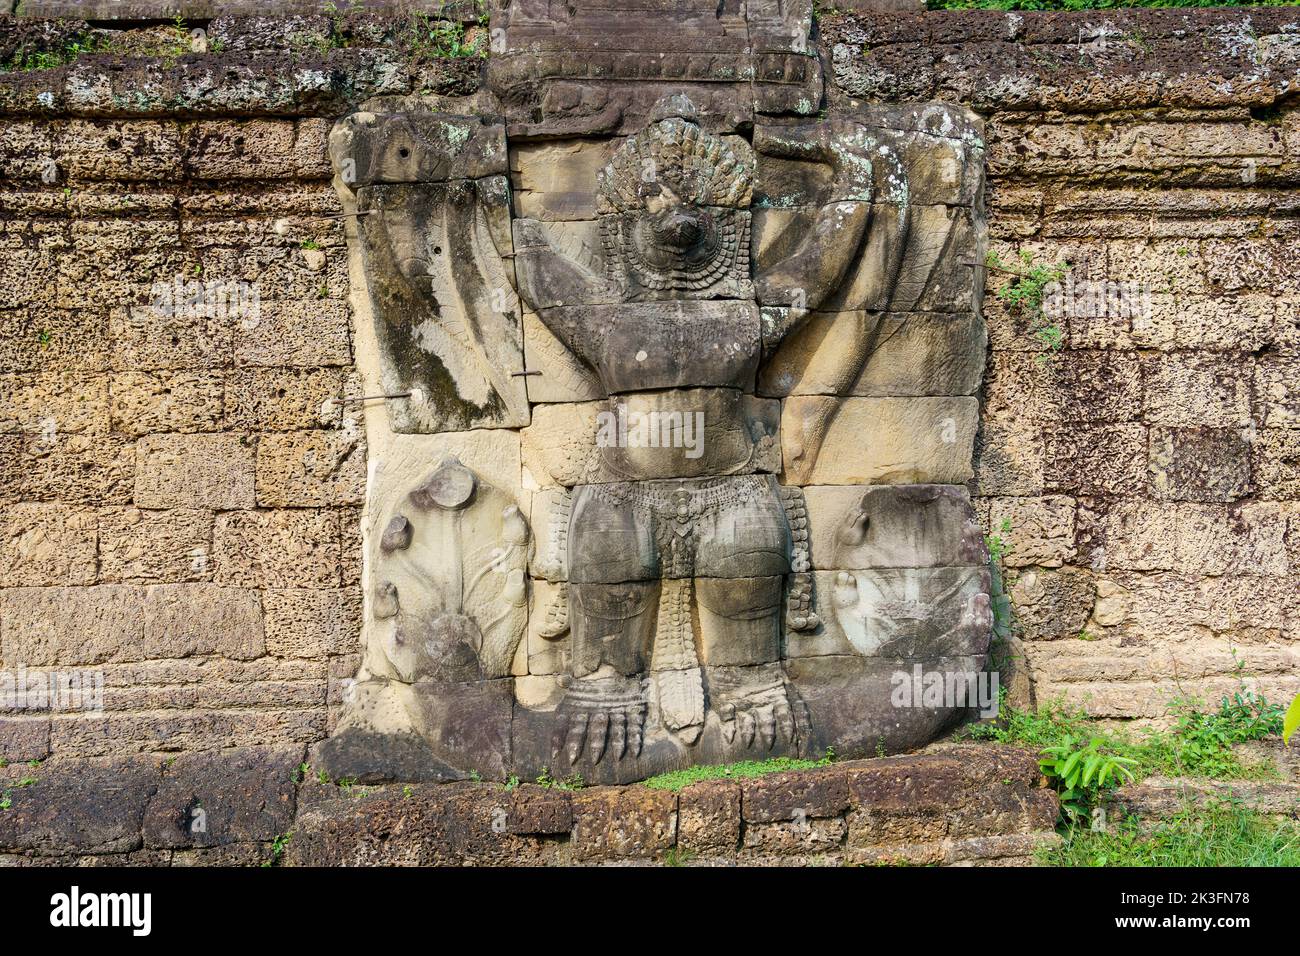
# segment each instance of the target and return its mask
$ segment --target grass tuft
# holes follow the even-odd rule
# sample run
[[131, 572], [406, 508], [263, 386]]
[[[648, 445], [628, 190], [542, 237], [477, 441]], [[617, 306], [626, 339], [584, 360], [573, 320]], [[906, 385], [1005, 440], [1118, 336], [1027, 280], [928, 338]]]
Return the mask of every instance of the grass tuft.
[[833, 754], [818, 760], [779, 757], [761, 761], [743, 761], [729, 764], [694, 766], [651, 777], [642, 782], [644, 786], [657, 790], [678, 791], [697, 782], [716, 779], [747, 779], [783, 771], [804, 770], [827, 766], [833, 761]]

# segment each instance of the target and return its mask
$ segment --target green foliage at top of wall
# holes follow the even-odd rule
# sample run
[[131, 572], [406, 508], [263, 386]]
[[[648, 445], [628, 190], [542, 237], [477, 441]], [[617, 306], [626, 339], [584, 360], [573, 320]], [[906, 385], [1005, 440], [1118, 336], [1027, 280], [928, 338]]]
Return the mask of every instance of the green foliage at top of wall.
[[1088, 10], [1094, 9], [1212, 7], [1291, 6], [1300, 5], [1300, 0], [1252, 0], [1248, 2], [1235, 2], [1231, 0], [927, 0], [927, 7], [932, 10], [974, 9], [1003, 10]]

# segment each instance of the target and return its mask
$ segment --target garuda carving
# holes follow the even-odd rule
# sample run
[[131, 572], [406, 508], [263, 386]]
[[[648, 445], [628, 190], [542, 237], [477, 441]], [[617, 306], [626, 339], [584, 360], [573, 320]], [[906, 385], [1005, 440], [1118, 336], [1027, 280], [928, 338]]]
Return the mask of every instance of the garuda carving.
[[[369, 288], [376, 355], [392, 441], [449, 441], [515, 441], [523, 476], [516, 487], [493, 488], [456, 460], [414, 480], [405, 502], [371, 501], [366, 679], [426, 687], [516, 679], [503, 767], [579, 771], [589, 780], [625, 780], [699, 761], [914, 745], [942, 726], [960, 707], [903, 715], [888, 712], [890, 674], [922, 661], [944, 670], [982, 667], [989, 631], [986, 559], [962, 484], [968, 477], [984, 342], [978, 310], [982, 149], [974, 119], [949, 107], [884, 108], [714, 132], [685, 94], [664, 96], [629, 137], [604, 141], [605, 161], [584, 181], [581, 162], [553, 176], [584, 211], [568, 220], [511, 208], [504, 123], [434, 114], [360, 113], [339, 125], [330, 143], [342, 185], [358, 216], [354, 240]], [[446, 732], [410, 706], [409, 729], [446, 762]], [[539, 147], [511, 161], [565, 164]], [[470, 578], [497, 591], [474, 605]], [[446, 578], [460, 582], [459, 604], [448, 607]], [[478, 519], [462, 512], [477, 488]]]

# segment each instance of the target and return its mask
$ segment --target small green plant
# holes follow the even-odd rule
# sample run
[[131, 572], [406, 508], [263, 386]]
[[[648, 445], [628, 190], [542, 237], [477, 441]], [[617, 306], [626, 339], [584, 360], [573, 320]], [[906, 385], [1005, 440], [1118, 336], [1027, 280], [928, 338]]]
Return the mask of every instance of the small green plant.
[[1137, 759], [1108, 752], [1104, 740], [1094, 736], [1085, 744], [1072, 740], [1043, 748], [1039, 761], [1040, 768], [1059, 794], [1062, 819], [1069, 825], [1077, 825], [1087, 820], [1095, 807], [1099, 805], [1106, 791], [1135, 778], [1131, 767], [1137, 764]]
[[1010, 309], [1028, 322], [1030, 336], [1044, 349], [1038, 358], [1041, 362], [1050, 363], [1064, 345], [1065, 333], [1059, 325], [1049, 320], [1043, 310], [1043, 301], [1048, 287], [1062, 280], [1070, 268], [1069, 263], [1063, 262], [1050, 265], [1034, 263], [1033, 254], [1025, 250], [1019, 254], [1020, 266], [1012, 267], [1004, 263], [995, 252], [989, 252], [985, 264], [989, 269], [1009, 274], [1013, 279], [998, 288], [997, 295]]
[[282, 835], [276, 836], [272, 842], [271, 849], [271, 854], [268, 860], [262, 863], [262, 867], [272, 867], [278, 865], [293, 835], [291, 831]]
[[0, 810], [9, 810], [12, 806], [11, 791], [7, 789], [0, 793]]
[[472, 782], [482, 782], [482, 775], [476, 770], [470, 770], [468, 774], [468, 779]]
[[414, 793], [414, 788], [408, 784], [404, 786], [402, 792], [404, 798], [408, 799], [412, 797]]
[[329, 785], [333, 784], [334, 782], [324, 770], [322, 770], [317, 772], [317, 779], [319, 783]]
[[675, 846], [668, 849], [665, 853], [663, 862], [666, 867], [683, 867], [695, 856], [691, 851]]
[[22, 788], [34, 785], [39, 782], [37, 778], [28, 776], [20, 779], [16, 784], [17, 788]]
[[507, 792], [512, 792], [518, 789], [520, 781], [517, 775], [511, 775], [506, 782], [503, 789]]
[[313, 239], [308, 239], [301, 242], [300, 248], [304, 250], [319, 250], [320, 248], [319, 243]]
[[556, 778], [551, 775], [549, 768], [543, 767], [541, 772], [536, 779], [536, 783], [544, 788], [571, 791], [581, 790], [585, 783], [580, 774], [575, 773], [562, 780]]
[[481, 31], [472, 39], [468, 38], [464, 24], [458, 21], [434, 19], [425, 13], [419, 12], [412, 15], [407, 33], [408, 44], [414, 53], [424, 58], [449, 59], [482, 58], [488, 54], [485, 32]]
[[302, 762], [291, 774], [291, 779], [294, 784], [301, 784], [311, 772], [310, 765], [306, 762]]

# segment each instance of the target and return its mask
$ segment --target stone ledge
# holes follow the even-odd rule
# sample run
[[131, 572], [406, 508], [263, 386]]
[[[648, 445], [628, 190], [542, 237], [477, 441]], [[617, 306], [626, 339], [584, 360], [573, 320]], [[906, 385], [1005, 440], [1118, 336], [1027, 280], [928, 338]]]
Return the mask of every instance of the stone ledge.
[[[878, 0], [863, 0], [862, 12], [832, 12], [819, 17], [819, 47], [828, 66], [828, 94], [892, 102], [943, 98], [989, 112], [1060, 110], [1086, 112], [1138, 108], [1271, 107], [1300, 83], [1300, 58], [1289, 8], [1204, 8], [1085, 11], [875, 11]], [[430, 3], [368, 0], [360, 12], [332, 20], [298, 2], [277, 5], [277, 16], [253, 16], [254, 4], [140, 2], [122, 5], [121, 34], [133, 33], [132, 16], [156, 25], [158, 17], [129, 11], [179, 11], [204, 23], [208, 36], [222, 40], [221, 53], [189, 53], [172, 59], [154, 56], [91, 54], [58, 68], [0, 74], [0, 112], [41, 116], [138, 117], [254, 115], [339, 116], [372, 96], [425, 92], [465, 96], [480, 89], [484, 58], [437, 59], [412, 48], [399, 36], [403, 13], [427, 13]], [[70, 0], [27, 0], [16, 17], [0, 17], [0, 59], [8, 59], [24, 41], [41, 50], [57, 50], [89, 30], [87, 5]], [[67, 13], [75, 7], [80, 19], [48, 19], [37, 15]], [[97, 2], [88, 7], [97, 16], [111, 5]], [[276, 28], [291, 20], [301, 29]]]
[[678, 862], [705, 865], [792, 865], [822, 863], [977, 865], [1030, 863], [1036, 846], [1052, 840], [1058, 805], [1030, 752], [996, 745], [942, 745], [917, 754], [850, 762], [750, 779], [703, 781], [676, 793], [634, 785], [563, 790], [524, 783], [514, 788], [471, 782], [338, 788], [301, 771], [302, 748], [243, 748], [183, 756], [173, 760], [51, 761], [34, 770], [22, 764], [0, 769], [0, 783], [13, 805], [0, 813], [0, 865], [255, 865], [273, 860], [275, 838], [292, 833], [279, 861], [283, 865], [545, 865]]
[[1117, 792], [1111, 807], [1146, 823], [1168, 818], [1188, 806], [1202, 807], [1218, 803], [1231, 802], [1258, 813], [1278, 817], [1300, 818], [1300, 783], [1245, 780], [1222, 781], [1151, 777], [1136, 785], [1128, 785]]

